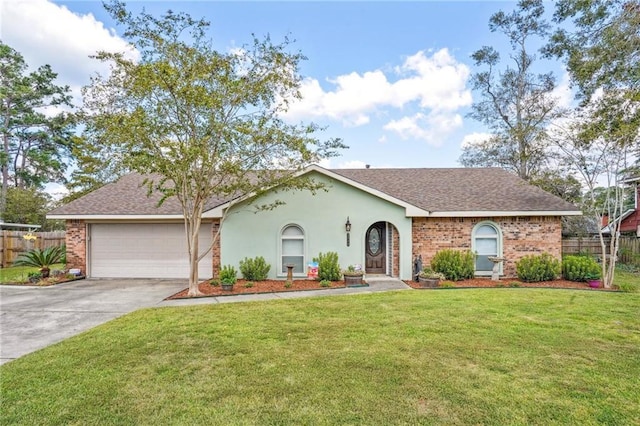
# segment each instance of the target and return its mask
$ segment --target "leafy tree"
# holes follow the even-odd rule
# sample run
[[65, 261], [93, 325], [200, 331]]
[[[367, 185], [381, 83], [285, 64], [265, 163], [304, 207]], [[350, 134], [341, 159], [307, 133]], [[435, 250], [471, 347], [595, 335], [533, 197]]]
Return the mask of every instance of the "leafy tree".
[[556, 83], [552, 73], [535, 75], [531, 70], [536, 56], [530, 53], [529, 45], [533, 37], [545, 37], [548, 33], [549, 26], [542, 18], [544, 11], [542, 0], [519, 0], [518, 9], [510, 14], [500, 11], [490, 17], [489, 27], [492, 32], [502, 32], [510, 41], [512, 52], [509, 57], [514, 65], [499, 71], [500, 55], [493, 47], [485, 46], [471, 55], [476, 65], [485, 69], [473, 75], [472, 86], [480, 95], [480, 100], [473, 104], [470, 116], [488, 126], [492, 132], [492, 136], [489, 140], [463, 148], [463, 153], [459, 160], [466, 167], [480, 166], [498, 166], [512, 171], [525, 180], [530, 180], [544, 165], [547, 158], [546, 143], [547, 139], [546, 127], [550, 121], [560, 115], [556, 99], [551, 95]]
[[24, 188], [8, 187], [5, 213], [3, 219], [9, 223], [20, 223], [41, 225], [43, 230], [64, 229], [64, 226], [58, 221], [46, 220], [46, 214], [53, 206], [53, 201], [50, 195], [43, 190], [32, 188], [22, 189]]
[[560, 24], [570, 21], [572, 25], [569, 29], [561, 27], [556, 30], [545, 50], [546, 55], [563, 58], [583, 105], [590, 104], [592, 109], [591, 118], [583, 127], [584, 139], [589, 140], [599, 136], [604, 136], [621, 144], [628, 145], [640, 155], [639, 131], [640, 127], [640, 25], [640, 0], [558, 0], [553, 20]]
[[579, 204], [582, 198], [582, 183], [571, 174], [560, 170], [544, 170], [532, 176], [530, 183], [539, 187], [550, 193], [559, 197], [571, 203]]
[[[609, 220], [609, 231], [610, 237], [608, 250], [603, 230], [601, 226], [604, 217], [617, 218], [623, 213], [625, 207], [626, 189], [622, 182], [624, 178], [623, 172], [627, 169], [631, 158], [629, 146], [616, 143], [616, 141], [603, 136], [586, 139], [584, 129], [592, 119], [587, 110], [581, 110], [582, 115], [575, 115], [564, 128], [558, 129], [554, 134], [555, 144], [562, 162], [567, 165], [580, 177], [583, 184], [587, 191], [583, 204], [584, 209], [587, 214], [595, 218], [601, 244], [602, 270], [603, 283], [605, 288], [610, 288], [613, 283], [616, 259], [619, 247], [620, 228], [620, 222], [616, 220]], [[605, 187], [600, 189], [600, 182], [605, 182]]]
[[[134, 17], [119, 0], [104, 5], [112, 17], [126, 28], [124, 34], [139, 51], [140, 61], [131, 60], [121, 53], [98, 52], [97, 59], [111, 64], [111, 75], [96, 76], [85, 90], [86, 138], [128, 169], [147, 175], [147, 190], [161, 192], [163, 201], [169, 197], [176, 197], [183, 210], [190, 264], [189, 295], [199, 295], [197, 264], [207, 253], [198, 253], [198, 232], [204, 207], [211, 198], [220, 199], [257, 197], [270, 188], [317, 190], [322, 186], [309, 180], [294, 178], [306, 165], [336, 154], [336, 150], [344, 147], [339, 140], [320, 141], [313, 135], [320, 129], [314, 124], [287, 125], [280, 117], [292, 99], [300, 96], [298, 66], [304, 56], [300, 52], [289, 53], [290, 40], [274, 45], [268, 36], [262, 40], [254, 38], [252, 45], [226, 53], [215, 50], [205, 36], [209, 22], [193, 19], [187, 14], [169, 11], [159, 18], [144, 12]], [[276, 204], [256, 206], [256, 210], [274, 208]]]
[[12, 186], [18, 188], [42, 188], [46, 182], [65, 182], [66, 158], [73, 140], [72, 130], [73, 122], [73, 114], [58, 112], [62, 107], [71, 107], [71, 100], [68, 87], [57, 86], [54, 82], [57, 76], [48, 65], [42, 66], [35, 71], [27, 74], [27, 66], [21, 54], [0, 41], [0, 132], [2, 139], [2, 149], [0, 153], [0, 163], [2, 178], [0, 202], [0, 216], [4, 215], [6, 206], [8, 188]]

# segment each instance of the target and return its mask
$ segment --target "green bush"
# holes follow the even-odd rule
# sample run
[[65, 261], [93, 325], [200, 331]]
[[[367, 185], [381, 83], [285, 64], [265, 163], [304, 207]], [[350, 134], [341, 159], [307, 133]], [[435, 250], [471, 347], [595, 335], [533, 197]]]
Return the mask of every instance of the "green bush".
[[240, 271], [244, 279], [254, 281], [262, 281], [266, 280], [271, 266], [265, 260], [261, 255], [252, 259], [246, 258], [240, 261], [239, 266]]
[[342, 275], [338, 260], [338, 254], [335, 252], [328, 252], [325, 254], [319, 253], [318, 257], [313, 259], [314, 261], [318, 263], [318, 279], [322, 280], [335, 281], [340, 280]]
[[584, 256], [565, 256], [562, 262], [562, 273], [564, 278], [571, 281], [586, 281], [594, 279], [599, 279], [601, 276], [601, 267], [593, 258]]
[[66, 263], [66, 247], [64, 246], [56, 246], [43, 249], [45, 250], [38, 249], [34, 249], [20, 255], [13, 263], [14, 266], [30, 266], [39, 268], [43, 278], [49, 278], [50, 266], [57, 263]]
[[524, 256], [521, 260], [516, 262], [516, 272], [519, 279], [525, 282], [536, 282], [553, 280], [560, 275], [561, 269], [561, 263], [549, 253], [543, 253], [540, 255], [532, 255]]
[[474, 277], [475, 267], [474, 265], [475, 257], [473, 253], [469, 251], [462, 251], [449, 249], [445, 249], [437, 252], [431, 261], [431, 269], [436, 272], [444, 274], [447, 280], [457, 281]]
[[222, 284], [235, 284], [237, 280], [237, 272], [234, 267], [230, 265], [225, 265], [221, 270], [219, 276], [220, 274], [220, 280]]

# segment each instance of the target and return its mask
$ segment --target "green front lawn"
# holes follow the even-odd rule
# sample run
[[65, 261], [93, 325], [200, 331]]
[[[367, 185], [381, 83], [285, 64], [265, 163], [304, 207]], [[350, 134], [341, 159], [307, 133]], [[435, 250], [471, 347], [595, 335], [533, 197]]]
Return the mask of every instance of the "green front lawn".
[[621, 267], [617, 267], [615, 272], [614, 283], [618, 288], [624, 291], [633, 292], [640, 292], [640, 273], [636, 272], [624, 271]]
[[0, 367], [3, 424], [328, 424], [582, 424], [640, 425], [640, 294], [519, 288], [390, 292], [364, 295], [142, 310], [118, 319], [63, 342]]
[[[39, 268], [35, 267], [21, 266], [16, 266], [14, 267], [4, 268], [0, 268], [0, 284], [7, 283], [24, 282], [28, 280], [28, 274], [32, 272], [39, 272]], [[64, 269], [65, 264], [56, 264], [51, 266], [50, 270], [59, 269]]]

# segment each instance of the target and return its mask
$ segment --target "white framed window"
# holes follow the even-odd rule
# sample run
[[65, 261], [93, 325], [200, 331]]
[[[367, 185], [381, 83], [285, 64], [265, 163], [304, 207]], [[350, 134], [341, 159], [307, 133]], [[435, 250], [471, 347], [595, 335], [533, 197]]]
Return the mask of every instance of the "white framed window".
[[297, 225], [286, 225], [281, 232], [281, 243], [280, 247], [281, 257], [281, 267], [280, 274], [287, 274], [287, 264], [294, 264], [293, 273], [296, 274], [305, 274], [304, 264], [304, 233], [301, 227]]
[[492, 275], [493, 263], [487, 258], [492, 257], [502, 257], [502, 235], [499, 226], [493, 222], [485, 221], [477, 224], [472, 231], [472, 251], [476, 253], [475, 266], [475, 271], [476, 275]]

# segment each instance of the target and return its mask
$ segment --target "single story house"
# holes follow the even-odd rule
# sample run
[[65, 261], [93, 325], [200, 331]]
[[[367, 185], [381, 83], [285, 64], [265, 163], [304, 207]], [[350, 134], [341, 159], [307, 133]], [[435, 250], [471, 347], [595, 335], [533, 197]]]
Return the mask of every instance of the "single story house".
[[[258, 201], [262, 204], [281, 199], [285, 204], [272, 210], [255, 213], [244, 200], [209, 200], [204, 213], [200, 236], [201, 250], [211, 244], [213, 237], [220, 227], [220, 238], [211, 251], [199, 264], [199, 274], [202, 279], [216, 276], [222, 264], [237, 267], [242, 259], [263, 256], [271, 266], [270, 278], [286, 278], [286, 264], [294, 264], [294, 276], [306, 277], [308, 263], [320, 253], [337, 252], [341, 266], [360, 265], [366, 274], [383, 274], [407, 280], [412, 278], [414, 258], [421, 256], [425, 266], [440, 249], [472, 250], [477, 253], [476, 275], [490, 275], [492, 266], [487, 256], [503, 256], [502, 275], [515, 276], [515, 262], [527, 255], [548, 252], [557, 258], [561, 257], [561, 216], [582, 214], [575, 206], [499, 168], [406, 168], [326, 169], [312, 164], [301, 173], [326, 184], [330, 189], [312, 194], [307, 191], [269, 192]], [[176, 199], [170, 199], [157, 208], [158, 195], [147, 197], [140, 174], [129, 174], [116, 181], [50, 212], [47, 218], [66, 220], [66, 242], [68, 267], [78, 268], [92, 277], [188, 278], [188, 264], [182, 212]], [[224, 211], [227, 217], [220, 223]]]

